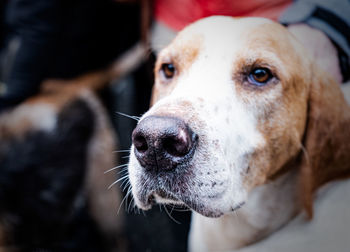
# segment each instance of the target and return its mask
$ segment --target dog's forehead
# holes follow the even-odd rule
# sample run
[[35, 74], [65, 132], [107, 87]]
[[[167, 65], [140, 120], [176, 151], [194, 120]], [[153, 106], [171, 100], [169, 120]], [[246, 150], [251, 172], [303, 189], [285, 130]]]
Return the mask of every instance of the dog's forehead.
[[221, 16], [214, 16], [197, 21], [190, 25], [180, 32], [171, 44], [161, 52], [158, 58], [158, 70], [161, 63], [166, 61], [175, 62], [179, 71], [183, 73], [196, 63], [200, 62], [201, 73], [208, 73], [203, 68], [208, 67], [207, 71], [214, 68], [226, 75], [255, 62], [261, 62], [278, 69], [281, 79], [290, 79], [296, 74], [300, 74], [300, 69], [307, 68], [309, 61], [307, 55], [301, 45], [297, 40], [285, 27], [271, 20], [263, 18], [237, 18]]
[[179, 47], [187, 47], [189, 43], [198, 47], [212, 48], [213, 47], [219, 50], [222, 49], [226, 50], [229, 48], [236, 49], [247, 46], [247, 43], [254, 42], [255, 38], [275, 39], [276, 32], [269, 29], [270, 27], [278, 29], [280, 25], [270, 20], [263, 18], [236, 18], [220, 16], [213, 16], [213, 17], [202, 19], [190, 25], [180, 32], [170, 47], [176, 48], [177, 51]]

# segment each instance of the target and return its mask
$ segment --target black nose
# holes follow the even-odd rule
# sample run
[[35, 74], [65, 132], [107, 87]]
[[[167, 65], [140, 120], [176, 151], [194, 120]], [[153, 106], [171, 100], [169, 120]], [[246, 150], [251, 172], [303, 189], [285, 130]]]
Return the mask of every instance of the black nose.
[[134, 130], [132, 135], [132, 139], [135, 149], [135, 154], [137, 159], [144, 168], [148, 170], [161, 171], [171, 170], [192, 157], [198, 136], [193, 132], [185, 122], [175, 117], [157, 116], [150, 116], [143, 119]]

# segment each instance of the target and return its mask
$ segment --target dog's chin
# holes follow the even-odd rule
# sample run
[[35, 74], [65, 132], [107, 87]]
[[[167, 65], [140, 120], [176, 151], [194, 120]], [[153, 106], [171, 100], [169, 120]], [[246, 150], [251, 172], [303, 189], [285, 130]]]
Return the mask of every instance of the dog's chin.
[[223, 215], [225, 213], [219, 209], [213, 209], [203, 204], [204, 203], [190, 201], [184, 200], [184, 205], [196, 212], [206, 217], [213, 218], [217, 218]]
[[156, 192], [158, 193], [153, 193], [151, 194], [142, 201], [138, 200], [136, 200], [136, 205], [140, 208], [144, 210], [148, 210], [155, 204], [163, 204], [184, 207], [188, 208], [206, 217], [213, 218], [217, 218], [223, 215], [225, 213], [224, 212], [218, 209], [213, 209], [200, 202], [192, 201], [187, 197], [184, 197], [184, 199], [178, 199], [162, 192]]
[[[245, 203], [243, 200], [242, 202], [238, 203], [233, 207], [231, 207], [228, 209], [223, 210], [223, 209], [216, 208], [212, 208], [209, 206], [205, 205], [201, 203], [191, 202], [184, 202], [183, 204], [194, 211], [206, 217], [211, 218], [218, 218], [225, 214], [233, 213], [234, 212], [242, 207]], [[210, 205], [214, 205], [212, 204], [207, 204]]]

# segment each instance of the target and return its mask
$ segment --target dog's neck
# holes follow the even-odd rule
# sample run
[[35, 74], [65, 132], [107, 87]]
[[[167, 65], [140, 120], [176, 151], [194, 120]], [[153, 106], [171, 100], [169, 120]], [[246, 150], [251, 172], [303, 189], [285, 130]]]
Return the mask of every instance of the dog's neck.
[[196, 213], [192, 213], [192, 218], [190, 238], [190, 251], [194, 252], [199, 251], [212, 251], [215, 247], [215, 251], [239, 248], [255, 242], [267, 236], [285, 224], [297, 214], [301, 207], [297, 188], [298, 178], [298, 173], [296, 169], [293, 169], [271, 182], [258, 187], [251, 192], [245, 205], [240, 209], [235, 212], [225, 215], [219, 218], [208, 218]]

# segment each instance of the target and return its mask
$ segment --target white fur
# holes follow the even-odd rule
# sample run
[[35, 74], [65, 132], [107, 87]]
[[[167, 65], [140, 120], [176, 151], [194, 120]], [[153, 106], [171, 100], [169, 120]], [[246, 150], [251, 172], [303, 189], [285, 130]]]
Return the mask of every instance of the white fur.
[[[216, 219], [205, 217], [193, 212], [191, 226], [189, 244], [189, 250], [194, 252], [217, 251], [221, 251], [240, 248], [246, 244], [250, 237], [259, 236], [259, 234], [261, 239], [272, 231], [277, 229], [291, 217], [295, 215], [297, 211], [297, 205], [295, 205], [297, 188], [296, 187], [296, 171], [291, 174], [287, 174], [273, 182], [257, 188], [248, 195], [248, 199], [245, 205], [237, 211]], [[283, 213], [282, 215], [277, 213]]]

